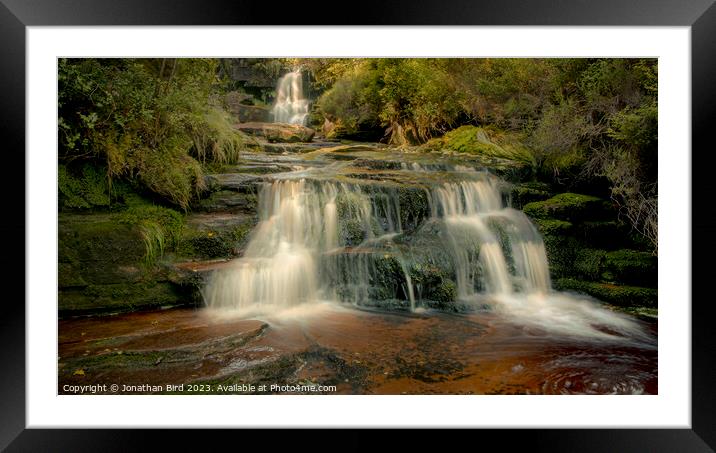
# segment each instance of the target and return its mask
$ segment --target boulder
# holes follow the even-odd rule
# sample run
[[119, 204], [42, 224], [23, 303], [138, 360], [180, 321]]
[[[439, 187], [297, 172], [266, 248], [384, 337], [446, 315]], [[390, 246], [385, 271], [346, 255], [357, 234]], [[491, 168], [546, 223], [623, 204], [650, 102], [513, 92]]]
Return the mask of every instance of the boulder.
[[250, 232], [257, 223], [257, 218], [253, 215], [226, 213], [204, 213], [187, 215], [184, 231], [177, 247], [177, 255], [187, 259], [231, 258], [239, 254], [247, 242]]
[[611, 204], [607, 201], [594, 196], [572, 193], [561, 193], [547, 200], [528, 203], [523, 207], [523, 211], [532, 218], [539, 219], [557, 219], [565, 221], [574, 222], [589, 220], [600, 220], [613, 217], [614, 213]]
[[271, 119], [271, 113], [269, 107], [258, 106], [254, 106], [239, 104], [235, 104], [229, 111], [238, 118], [240, 122], [244, 123], [253, 122], [269, 122]]
[[304, 126], [292, 124], [257, 122], [251, 122], [247, 123], [240, 123], [234, 126], [236, 129], [249, 135], [263, 137], [271, 143], [283, 143], [310, 142], [315, 134], [315, 130]]

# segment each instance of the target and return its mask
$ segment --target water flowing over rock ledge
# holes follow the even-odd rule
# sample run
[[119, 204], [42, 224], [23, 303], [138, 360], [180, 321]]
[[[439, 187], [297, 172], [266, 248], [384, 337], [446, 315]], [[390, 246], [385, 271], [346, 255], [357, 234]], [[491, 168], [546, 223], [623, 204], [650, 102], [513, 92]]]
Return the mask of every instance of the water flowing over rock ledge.
[[[281, 154], [244, 153], [242, 161], [206, 178], [207, 193], [193, 204], [193, 213], [187, 216], [177, 244], [152, 271], [142, 264], [143, 242], [140, 232], [127, 225], [117, 226], [105, 214], [78, 216], [61, 214], [61, 252], [60, 310], [63, 314], [129, 310], [178, 304], [202, 304], [199, 290], [211, 279], [213, 264], [244, 255], [251, 233], [260, 218], [260, 192], [276, 182], [305, 181], [302, 189], [333, 194], [319, 203], [322, 209], [334, 202], [336, 232], [333, 247], [346, 247], [324, 255], [321, 273], [332, 273], [333, 297], [378, 307], [406, 309], [415, 304], [448, 310], [465, 310], [459, 282], [481, 277], [458, 273], [444, 241], [445, 228], [436, 218], [437, 210], [473, 196], [459, 188], [467, 182], [483, 180], [491, 173], [516, 179], [518, 174], [479, 156], [457, 158], [449, 154], [394, 151], [381, 145], [318, 143], [305, 153], [285, 152]], [[576, 194], [561, 194], [552, 198], [549, 186], [533, 182], [510, 182], [491, 178], [493, 204], [521, 207], [530, 215], [544, 239], [551, 278], [560, 289], [586, 293], [617, 306], [656, 306], [656, 268], [656, 259], [638, 249], [628, 230], [613, 220], [616, 216], [608, 201]], [[502, 249], [508, 273], [527, 271], [517, 270], [509, 233], [496, 216], [487, 225]], [[440, 191], [452, 187], [452, 201], [438, 199]], [[374, 283], [348, 284], [346, 279], [358, 276]], [[102, 243], [108, 246], [96, 259], [93, 254]], [[479, 260], [467, 266], [483, 273]], [[365, 241], [371, 237], [391, 236], [386, 240]], [[109, 253], [112, 247], [135, 252]], [[500, 276], [502, 288], [513, 285]], [[62, 238], [84, 238], [69, 243]], [[95, 244], [89, 251], [84, 244]], [[485, 283], [473, 284], [477, 290]]]

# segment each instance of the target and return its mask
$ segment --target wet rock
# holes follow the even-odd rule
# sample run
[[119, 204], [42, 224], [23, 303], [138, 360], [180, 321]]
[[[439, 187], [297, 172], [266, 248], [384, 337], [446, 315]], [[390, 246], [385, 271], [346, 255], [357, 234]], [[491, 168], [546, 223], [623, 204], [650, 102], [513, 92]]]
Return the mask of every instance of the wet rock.
[[60, 288], [93, 284], [106, 284], [138, 281], [141, 276], [137, 269], [145, 254], [145, 244], [137, 227], [117, 222], [112, 216], [104, 214], [92, 214], [82, 215], [60, 214], [58, 225], [58, 260], [60, 265], [59, 284]]
[[59, 316], [115, 312], [123, 312], [168, 306], [176, 306], [194, 302], [174, 284], [167, 281], [148, 281], [144, 282], [121, 283], [98, 285], [89, 285], [83, 288], [68, 288], [59, 292]]
[[237, 192], [230, 190], [220, 190], [209, 195], [210, 196], [194, 201], [191, 208], [195, 211], [204, 212], [255, 213], [258, 205], [256, 191]]
[[255, 175], [240, 173], [223, 173], [221, 174], [210, 174], [205, 177], [205, 181], [210, 190], [218, 191], [219, 190], [232, 190], [236, 191], [246, 189], [250, 189], [255, 187], [257, 183], [261, 181], [261, 177]]
[[226, 213], [194, 214], [187, 217], [185, 230], [177, 247], [177, 255], [183, 258], [199, 259], [226, 258], [237, 256], [246, 244], [250, 232], [255, 226], [257, 222], [257, 216]]
[[230, 113], [234, 114], [242, 123], [253, 122], [267, 122], [271, 121], [271, 115], [270, 108], [261, 106], [255, 106], [249, 105], [237, 104], [230, 107]]
[[252, 122], [250, 123], [242, 123], [235, 125], [235, 128], [247, 134], [262, 137], [273, 143], [277, 143], [310, 142], [315, 134], [315, 130], [310, 128], [294, 124], [270, 123]]

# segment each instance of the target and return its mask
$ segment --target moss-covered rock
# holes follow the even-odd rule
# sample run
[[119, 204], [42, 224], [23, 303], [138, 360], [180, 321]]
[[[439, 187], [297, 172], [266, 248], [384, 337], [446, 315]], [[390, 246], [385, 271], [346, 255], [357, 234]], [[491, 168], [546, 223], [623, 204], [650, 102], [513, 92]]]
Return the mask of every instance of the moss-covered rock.
[[146, 253], [146, 246], [139, 230], [136, 226], [118, 222], [115, 216], [109, 214], [79, 215], [60, 214], [58, 225], [58, 242], [59, 284], [60, 288], [93, 284], [110, 284], [138, 280], [142, 273], [141, 269]]
[[475, 154], [512, 160], [534, 166], [536, 161], [533, 153], [520, 139], [519, 135], [502, 131], [489, 127], [480, 127], [465, 125], [447, 133], [443, 136], [430, 141], [424, 146], [429, 149], [446, 149], [461, 153]]
[[657, 257], [653, 256], [651, 253], [625, 249], [606, 253], [605, 257], [604, 270], [602, 276], [603, 280], [643, 286], [656, 286], [658, 279]]
[[431, 263], [418, 262], [409, 267], [409, 272], [415, 291], [417, 292], [416, 297], [420, 300], [428, 300], [437, 302], [440, 304], [445, 305], [456, 300], [457, 292], [457, 288], [455, 282], [445, 270]]
[[591, 280], [599, 280], [604, 269], [606, 251], [597, 249], [579, 249], [575, 251], [574, 270], [574, 274], [579, 277]]
[[529, 182], [525, 183], [520, 183], [514, 185], [510, 193], [511, 203], [514, 208], [521, 209], [525, 205], [532, 202], [541, 201], [545, 200], [551, 197], [549, 189], [547, 185], [543, 183], [533, 182]]
[[257, 219], [252, 216], [241, 216], [234, 214], [199, 214], [188, 217], [184, 233], [176, 249], [176, 254], [180, 257], [186, 259], [199, 259], [228, 258], [237, 256], [247, 243], [250, 233], [257, 223]]
[[143, 308], [182, 304], [190, 301], [182, 289], [168, 281], [163, 266], [159, 263], [165, 251], [173, 250], [183, 227], [183, 215], [170, 209], [136, 202], [128, 208], [115, 213], [93, 214], [60, 214], [58, 234], [58, 285], [61, 314], [79, 314], [112, 311], [128, 311]]
[[570, 278], [563, 278], [554, 282], [555, 289], [562, 290], [569, 290], [584, 293], [592, 296], [598, 299], [620, 307], [657, 307], [658, 301], [658, 291], [654, 288], [649, 288], [584, 281]]
[[563, 193], [546, 200], [529, 203], [523, 207], [523, 211], [532, 218], [541, 219], [556, 219], [573, 222], [588, 220], [600, 220], [609, 217], [612, 213], [610, 203], [597, 197], [587, 195], [571, 193]]
[[404, 231], [415, 230], [430, 214], [430, 210], [428, 196], [424, 189], [417, 187], [402, 187], [398, 189], [398, 197], [400, 209], [400, 213], [401, 225]]
[[60, 316], [109, 312], [123, 312], [167, 306], [173, 306], [193, 303], [192, 298], [181, 290], [178, 286], [168, 282], [146, 281], [148, 282], [120, 283], [101, 285], [90, 285], [83, 288], [76, 288], [59, 291], [59, 308]]
[[549, 264], [552, 278], [558, 278], [572, 276], [574, 271], [574, 264], [576, 252], [581, 245], [571, 234], [574, 228], [572, 223], [565, 221], [553, 219], [534, 219], [539, 231], [542, 235]]

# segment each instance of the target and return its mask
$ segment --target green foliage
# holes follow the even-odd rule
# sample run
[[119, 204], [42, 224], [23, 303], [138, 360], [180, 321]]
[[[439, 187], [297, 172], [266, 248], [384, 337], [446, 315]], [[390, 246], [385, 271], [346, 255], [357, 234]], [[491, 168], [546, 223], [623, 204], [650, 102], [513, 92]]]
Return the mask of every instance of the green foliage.
[[106, 169], [108, 184], [117, 179], [134, 180], [173, 203], [185, 209], [195, 193], [203, 188], [203, 178], [200, 166], [190, 153], [202, 160], [232, 161], [243, 143], [238, 133], [231, 131], [228, 119], [210, 100], [216, 85], [217, 60], [207, 59], [60, 59], [58, 65], [60, 162], [84, 161]]
[[[656, 208], [657, 204], [657, 116], [658, 68], [656, 59], [493, 59], [393, 59], [387, 59], [322, 59], [301, 61], [314, 74], [315, 84], [325, 91], [317, 102], [318, 110], [336, 126], [332, 132], [347, 130], [354, 133], [361, 129], [378, 129], [385, 133], [389, 143], [401, 145], [421, 143], [461, 125], [491, 125], [501, 130], [521, 133], [516, 153], [537, 164], [540, 176], [571, 191], [605, 179], [610, 185], [612, 198], [634, 230], [649, 240], [656, 251], [657, 241]], [[504, 151], [488, 144], [463, 140], [462, 130], [458, 129], [449, 148], [500, 156]], [[521, 143], [531, 148], [528, 159]]]
[[203, 163], [209, 162], [223, 164], [238, 163], [240, 151], [246, 150], [248, 138], [233, 127], [230, 116], [227, 112], [215, 106], [211, 106], [205, 114], [193, 125], [192, 136], [195, 151], [198, 159]]
[[449, 149], [460, 153], [477, 154], [492, 157], [507, 159], [525, 163], [531, 165], [535, 164], [534, 156], [529, 148], [525, 146], [516, 134], [503, 132], [492, 127], [478, 127], [465, 125], [447, 133], [443, 136], [428, 142], [425, 147], [437, 149]]
[[58, 167], [58, 176], [59, 204], [61, 208], [72, 208], [87, 209], [95, 207], [104, 207], [109, 206], [110, 202], [109, 189], [108, 181], [105, 174], [100, 170], [90, 165], [83, 165], [78, 175], [74, 175], [65, 165], [60, 164]]
[[330, 88], [325, 91], [317, 103], [319, 109], [327, 119], [336, 123], [338, 127], [353, 133], [359, 128], [383, 128], [391, 143], [399, 145], [426, 141], [436, 132], [445, 132], [453, 125], [459, 114], [459, 102], [450, 86], [448, 78], [449, 74], [444, 70], [442, 61], [438, 59], [346, 59], [310, 65], [319, 85], [330, 83]]
[[172, 209], [150, 204], [139, 203], [133, 205], [116, 216], [119, 223], [133, 225], [138, 227], [145, 246], [145, 253], [144, 260], [146, 265], [153, 265], [168, 249], [175, 248], [181, 236], [184, 223], [183, 215]]

